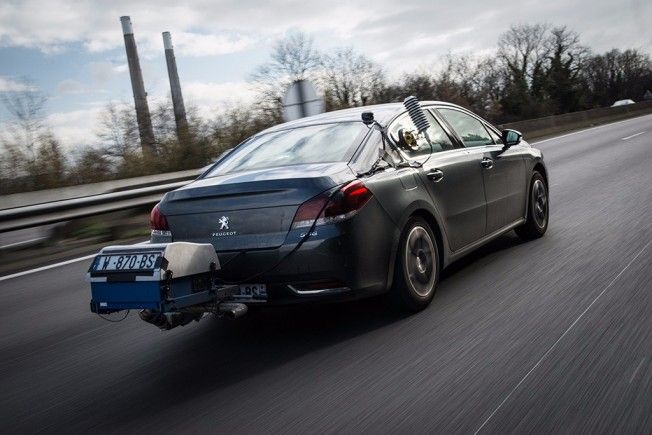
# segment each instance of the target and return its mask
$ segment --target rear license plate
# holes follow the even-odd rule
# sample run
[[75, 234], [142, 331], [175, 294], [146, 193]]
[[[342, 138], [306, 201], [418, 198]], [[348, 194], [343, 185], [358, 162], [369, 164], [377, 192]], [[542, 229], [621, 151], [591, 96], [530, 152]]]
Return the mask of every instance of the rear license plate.
[[235, 298], [240, 299], [259, 300], [263, 300], [267, 299], [266, 284], [239, 284], [239, 294], [234, 295]]
[[122, 254], [98, 256], [93, 266], [93, 271], [97, 272], [110, 271], [122, 271], [145, 270], [153, 270], [157, 261], [160, 256], [160, 253], [129, 254]]

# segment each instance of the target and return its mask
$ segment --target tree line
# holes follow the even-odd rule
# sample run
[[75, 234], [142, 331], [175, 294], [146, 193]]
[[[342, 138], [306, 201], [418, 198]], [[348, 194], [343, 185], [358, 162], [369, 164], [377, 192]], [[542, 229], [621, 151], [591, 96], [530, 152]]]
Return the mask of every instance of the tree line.
[[2, 94], [2, 101], [11, 119], [0, 134], [0, 194], [5, 194], [187, 169], [199, 168], [210, 163], [220, 154], [260, 130], [281, 122], [281, 96], [294, 80], [309, 79], [317, 85], [323, 96], [328, 110], [403, 100], [407, 95], [415, 95], [422, 100], [444, 100], [464, 106], [497, 124], [611, 105], [615, 100], [631, 98], [636, 101], [643, 100], [652, 88], [652, 63], [649, 54], [635, 49], [613, 49], [604, 53], [595, 53], [581, 43], [579, 34], [565, 26], [554, 27], [543, 24], [512, 25], [499, 37], [496, 49], [492, 55], [449, 54], [435, 67], [422, 66], [391, 81], [381, 66], [362, 53], [348, 47], [325, 52], [316, 49], [311, 38], [303, 33], [293, 33], [277, 41], [267, 62], [256, 69], [249, 79], [257, 95], [255, 103], [235, 105], [222, 109], [211, 119], [203, 119], [192, 106], [188, 109], [189, 127], [183, 138], [178, 139], [170, 100], [152, 108], [152, 120], [157, 143], [157, 153], [142, 153], [133, 105], [109, 103], [102, 112], [96, 142], [71, 150], [63, 146], [43, 121], [46, 97], [34, 90]]

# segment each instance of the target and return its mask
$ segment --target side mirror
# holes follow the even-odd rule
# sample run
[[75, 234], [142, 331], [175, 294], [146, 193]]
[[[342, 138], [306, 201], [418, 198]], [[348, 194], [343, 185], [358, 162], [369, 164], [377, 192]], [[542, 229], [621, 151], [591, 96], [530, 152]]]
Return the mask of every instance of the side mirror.
[[502, 140], [504, 145], [504, 149], [508, 149], [512, 146], [517, 145], [521, 142], [522, 135], [519, 131], [508, 129], [506, 129], [501, 131]]

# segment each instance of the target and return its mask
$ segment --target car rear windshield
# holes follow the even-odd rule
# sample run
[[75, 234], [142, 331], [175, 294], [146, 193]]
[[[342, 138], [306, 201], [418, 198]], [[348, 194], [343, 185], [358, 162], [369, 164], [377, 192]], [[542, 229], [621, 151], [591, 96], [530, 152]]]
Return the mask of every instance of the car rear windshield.
[[213, 176], [249, 170], [299, 164], [335, 162], [347, 161], [368, 130], [361, 122], [342, 122], [300, 127], [272, 132], [255, 137], [239, 146], [221, 162], [210, 171], [207, 176]]

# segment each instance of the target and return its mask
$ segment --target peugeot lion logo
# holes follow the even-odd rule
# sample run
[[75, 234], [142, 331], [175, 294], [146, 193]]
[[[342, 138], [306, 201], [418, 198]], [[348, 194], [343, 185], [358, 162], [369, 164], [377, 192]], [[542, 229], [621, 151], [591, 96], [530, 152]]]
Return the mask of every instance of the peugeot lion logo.
[[[233, 236], [237, 234], [237, 232], [235, 231], [228, 231], [229, 230], [229, 221], [230, 221], [229, 217], [225, 216], [221, 216], [218, 220], [218, 224], [220, 225], [219, 230], [219, 231], [211, 233], [213, 237]], [[224, 230], [228, 230], [226, 231], [222, 231]]]
[[225, 216], [222, 216], [218, 221], [218, 222], [220, 225], [220, 230], [224, 230], [224, 229], [228, 230], [229, 228], [229, 218]]

